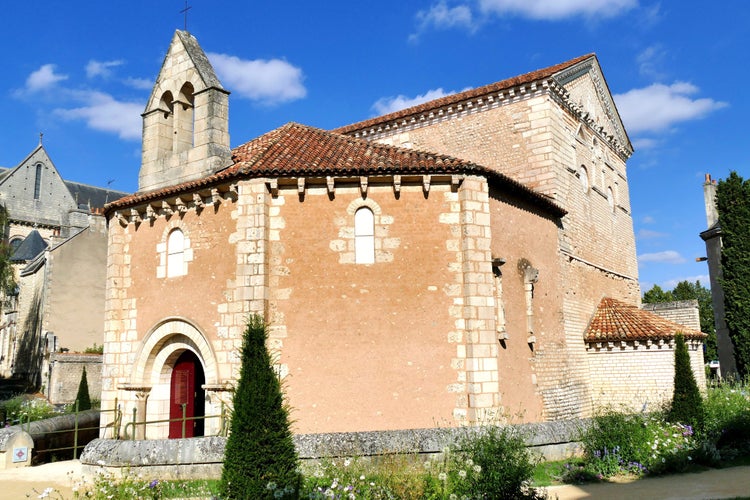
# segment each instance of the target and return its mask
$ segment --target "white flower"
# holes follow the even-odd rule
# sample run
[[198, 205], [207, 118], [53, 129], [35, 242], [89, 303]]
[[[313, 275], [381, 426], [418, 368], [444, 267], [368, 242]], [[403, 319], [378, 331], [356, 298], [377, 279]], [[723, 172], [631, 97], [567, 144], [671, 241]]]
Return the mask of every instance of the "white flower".
[[439, 480], [444, 481], [447, 479], [447, 474], [443, 472], [441, 472], [440, 474], [439, 472], [438, 478]]
[[465, 470], [460, 470], [458, 473], [458, 474], [461, 478], [465, 478], [467, 474]]
[[365, 475], [361, 475], [359, 479], [363, 481], [364, 479], [365, 481]]
[[268, 484], [267, 482], [266, 489], [269, 490], [274, 490], [278, 487], [277, 486], [275, 482], [269, 482]]
[[344, 467], [348, 467], [351, 463], [351, 459], [350, 458], [346, 458], [344, 461]]
[[478, 465], [479, 464], [473, 466], [473, 471], [478, 474], [481, 473], [482, 468], [480, 467], [482, 466]]
[[474, 463], [472, 459], [470, 458], [469, 457], [466, 461], [466, 465], [469, 467], [473, 466]]

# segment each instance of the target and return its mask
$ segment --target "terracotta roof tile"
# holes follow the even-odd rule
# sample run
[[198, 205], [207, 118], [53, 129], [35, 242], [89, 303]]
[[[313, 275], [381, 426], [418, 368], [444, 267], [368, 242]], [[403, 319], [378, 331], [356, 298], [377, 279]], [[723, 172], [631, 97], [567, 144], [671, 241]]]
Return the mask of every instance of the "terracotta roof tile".
[[610, 298], [603, 298], [585, 333], [585, 341], [590, 342], [629, 341], [636, 340], [640, 341], [665, 339], [672, 339], [676, 333], [681, 332], [688, 339], [704, 339], [707, 335], [700, 332], [678, 324], [655, 314], [618, 300]]
[[149, 192], [135, 194], [107, 205], [107, 211], [130, 206], [214, 185], [237, 178], [316, 176], [335, 176], [348, 177], [366, 175], [478, 174], [487, 176], [504, 190], [529, 201], [557, 217], [562, 216], [567, 212], [551, 200], [503, 174], [470, 162], [449, 156], [379, 144], [295, 123], [289, 123], [235, 148], [232, 152], [233, 165], [210, 176]]
[[587, 59], [597, 57], [593, 52], [559, 64], [503, 80], [495, 83], [447, 96], [415, 106], [370, 119], [334, 129], [336, 133], [348, 134], [358, 130], [365, 129], [379, 124], [393, 121], [416, 115], [471, 99], [511, 88], [520, 85], [549, 78], [557, 73], [566, 69]]

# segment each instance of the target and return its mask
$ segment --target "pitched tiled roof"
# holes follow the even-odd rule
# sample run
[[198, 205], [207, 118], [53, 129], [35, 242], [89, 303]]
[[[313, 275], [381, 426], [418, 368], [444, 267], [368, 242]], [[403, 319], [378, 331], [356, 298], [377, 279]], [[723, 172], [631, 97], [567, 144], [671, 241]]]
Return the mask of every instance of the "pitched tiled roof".
[[603, 298], [600, 303], [594, 316], [585, 333], [585, 341], [590, 342], [629, 341], [635, 340], [642, 341], [649, 340], [672, 339], [676, 333], [681, 332], [686, 339], [705, 339], [706, 334], [675, 323], [650, 312], [644, 311], [637, 307], [612, 298]]
[[334, 132], [346, 134], [359, 130], [368, 128], [379, 124], [401, 119], [458, 103], [465, 100], [472, 99], [511, 88], [517, 86], [549, 78], [561, 71], [590, 58], [596, 58], [595, 54], [590, 53], [559, 64], [510, 78], [491, 84], [459, 93], [450, 95], [415, 106], [377, 117], [335, 129]]
[[233, 165], [210, 176], [150, 192], [135, 194], [106, 205], [109, 211], [207, 187], [238, 178], [269, 177], [330, 176], [350, 177], [364, 175], [410, 175], [475, 173], [487, 176], [504, 190], [524, 199], [558, 217], [565, 215], [566, 211], [545, 196], [537, 193], [505, 175], [467, 161], [448, 156], [384, 145], [331, 132], [295, 123], [289, 123], [236, 148], [232, 152]]

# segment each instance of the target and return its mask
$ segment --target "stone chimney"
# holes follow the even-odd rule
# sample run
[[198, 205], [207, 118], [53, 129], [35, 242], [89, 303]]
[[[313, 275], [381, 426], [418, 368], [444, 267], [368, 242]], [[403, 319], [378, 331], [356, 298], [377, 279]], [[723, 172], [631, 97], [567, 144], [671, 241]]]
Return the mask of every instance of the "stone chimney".
[[718, 222], [718, 212], [716, 206], [716, 194], [717, 182], [711, 178], [711, 175], [707, 173], [705, 176], [705, 181], [703, 185], [704, 191], [704, 200], [707, 223], [707, 227], [710, 228]]

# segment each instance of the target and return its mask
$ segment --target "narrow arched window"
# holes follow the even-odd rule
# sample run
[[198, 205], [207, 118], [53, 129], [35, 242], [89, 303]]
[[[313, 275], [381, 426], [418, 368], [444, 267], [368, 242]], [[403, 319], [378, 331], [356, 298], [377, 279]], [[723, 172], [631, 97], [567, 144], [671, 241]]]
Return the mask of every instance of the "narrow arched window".
[[34, 199], [37, 200], [40, 198], [42, 170], [42, 164], [40, 163], [36, 165], [35, 179], [34, 190]]
[[587, 169], [586, 170], [585, 166], [581, 165], [579, 169], [579, 179], [585, 193], [588, 193], [589, 189], [589, 181]]
[[185, 240], [183, 232], [179, 229], [175, 229], [169, 234], [167, 242], [167, 277], [174, 277], [181, 276], [186, 274], [184, 252], [185, 254]]
[[615, 207], [615, 201], [613, 191], [611, 187], [608, 187], [607, 192], [607, 199], [609, 206], [613, 213], [614, 213]]
[[374, 215], [371, 209], [363, 207], [357, 210], [355, 214], [355, 262], [359, 264], [371, 264], [375, 262], [374, 220]]

